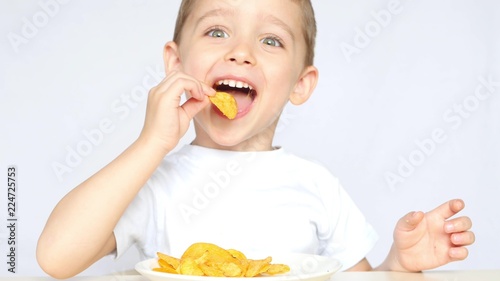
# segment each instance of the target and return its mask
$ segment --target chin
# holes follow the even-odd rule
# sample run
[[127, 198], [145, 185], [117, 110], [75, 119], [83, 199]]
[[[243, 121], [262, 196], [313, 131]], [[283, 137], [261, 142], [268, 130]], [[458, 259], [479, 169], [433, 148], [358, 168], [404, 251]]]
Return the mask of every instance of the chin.
[[195, 126], [196, 136], [195, 143], [202, 146], [220, 149], [227, 150], [232, 150], [243, 142], [243, 138], [236, 136], [233, 130], [224, 129], [215, 127], [207, 128], [195, 121]]
[[233, 135], [229, 135], [227, 136], [220, 136], [212, 138], [211, 139], [213, 143], [217, 148], [227, 150], [240, 150], [241, 147], [244, 142], [241, 138], [238, 138]]

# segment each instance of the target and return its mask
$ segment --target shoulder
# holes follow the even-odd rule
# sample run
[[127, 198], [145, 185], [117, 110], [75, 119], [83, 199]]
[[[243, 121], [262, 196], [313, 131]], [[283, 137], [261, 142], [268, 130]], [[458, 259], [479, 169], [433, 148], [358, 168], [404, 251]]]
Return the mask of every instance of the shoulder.
[[328, 177], [329, 178], [336, 179], [336, 178], [329, 168], [324, 164], [315, 159], [297, 155], [286, 151], [283, 152], [284, 162], [288, 163], [288, 165], [294, 167], [298, 170], [303, 170], [304, 172], [311, 173], [312, 175]]
[[282, 159], [279, 164], [286, 167], [287, 173], [299, 183], [322, 194], [337, 194], [342, 188], [340, 181], [326, 165], [314, 159], [308, 158], [284, 151]]

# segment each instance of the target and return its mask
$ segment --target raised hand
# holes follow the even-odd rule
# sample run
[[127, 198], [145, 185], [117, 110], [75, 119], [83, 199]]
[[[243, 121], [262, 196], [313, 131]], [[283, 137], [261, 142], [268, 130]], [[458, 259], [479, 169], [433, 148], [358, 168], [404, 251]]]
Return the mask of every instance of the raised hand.
[[[149, 94], [147, 106], [145, 123], [140, 137], [147, 139], [149, 143], [158, 144], [165, 153], [172, 150], [177, 144], [180, 139], [186, 132], [189, 126], [191, 119], [203, 108], [209, 104], [209, 100], [206, 96], [215, 94], [215, 90], [204, 83], [180, 71], [171, 71], [161, 83], [152, 89]], [[181, 98], [185, 91], [190, 97], [185, 103], [181, 105]]]
[[426, 213], [420, 212], [410, 212], [399, 220], [394, 231], [394, 244], [391, 250], [392, 261], [389, 259], [391, 269], [401, 271], [420, 271], [435, 268], [446, 264], [453, 261], [464, 260], [468, 255], [468, 251], [465, 246], [471, 245], [475, 239], [474, 233], [470, 231], [472, 224], [470, 218], [465, 216], [461, 217], [451, 218], [464, 209], [465, 205], [462, 200], [457, 199], [448, 201], [431, 211]]

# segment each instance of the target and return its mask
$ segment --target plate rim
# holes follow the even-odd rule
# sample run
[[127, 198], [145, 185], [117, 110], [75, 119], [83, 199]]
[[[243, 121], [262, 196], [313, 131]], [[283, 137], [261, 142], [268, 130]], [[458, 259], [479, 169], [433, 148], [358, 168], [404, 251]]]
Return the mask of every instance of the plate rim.
[[[296, 258], [304, 257], [305, 258], [318, 258], [331, 261], [333, 265], [328, 271], [315, 272], [301, 275], [299, 274], [284, 274], [273, 276], [258, 277], [268, 281], [275, 281], [298, 280], [317, 278], [323, 276], [328, 276], [330, 277], [341, 269], [342, 265], [339, 260], [331, 257], [312, 254], [296, 253], [284, 253], [277, 255], [269, 255], [273, 257], [278, 256], [293, 256]], [[150, 259], [143, 260], [137, 263], [134, 267], [140, 274], [146, 277], [149, 275], [157, 277], [164, 277], [166, 281], [167, 279], [176, 280], [193, 280], [193, 276], [197, 280], [203, 279], [204, 280], [242, 280], [242, 277], [226, 277], [204, 276], [195, 276], [175, 274], [161, 272], [157, 272], [150, 270], [144, 268], [159, 259], [157, 258], [148, 258]]]

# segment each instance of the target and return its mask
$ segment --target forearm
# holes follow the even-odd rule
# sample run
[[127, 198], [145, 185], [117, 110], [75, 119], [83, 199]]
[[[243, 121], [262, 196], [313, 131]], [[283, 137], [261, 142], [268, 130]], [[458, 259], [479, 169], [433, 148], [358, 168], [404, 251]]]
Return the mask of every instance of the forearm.
[[55, 265], [70, 272], [74, 269], [76, 274], [87, 267], [103, 255], [102, 250], [112, 234], [115, 226], [127, 207], [147, 180], [158, 166], [164, 155], [144, 140], [139, 139], [112, 162], [66, 195], [58, 204], [50, 216], [39, 240], [37, 251], [37, 256], [42, 267], [48, 267]]

